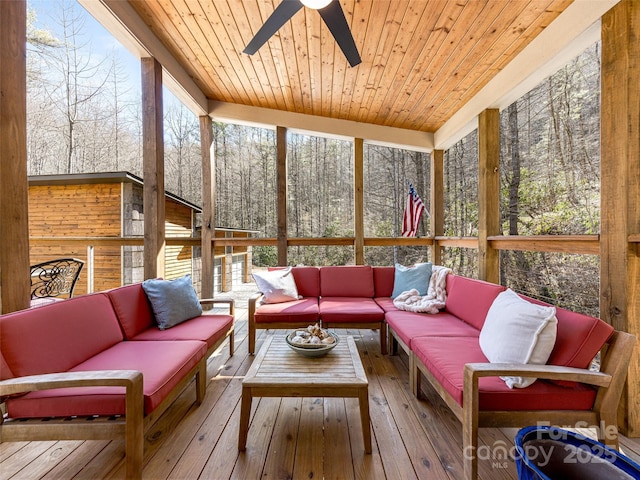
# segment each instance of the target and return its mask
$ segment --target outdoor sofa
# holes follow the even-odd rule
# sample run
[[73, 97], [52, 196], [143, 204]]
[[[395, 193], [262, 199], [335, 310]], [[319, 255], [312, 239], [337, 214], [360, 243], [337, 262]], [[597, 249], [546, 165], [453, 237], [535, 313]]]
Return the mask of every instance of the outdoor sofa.
[[[608, 445], [617, 448], [617, 411], [635, 341], [632, 335], [614, 330], [612, 326], [599, 319], [560, 308], [517, 294], [502, 286], [449, 273], [446, 277], [446, 303], [435, 314], [407, 311], [396, 308], [392, 296], [398, 272], [396, 267], [347, 266], [317, 267], [291, 267], [299, 298], [291, 301], [261, 304], [262, 294], [255, 295], [249, 302], [249, 352], [255, 348], [255, 331], [260, 328], [295, 328], [317, 322], [326, 328], [375, 328], [381, 331], [381, 349], [385, 352], [387, 330], [392, 354], [400, 346], [409, 357], [409, 382], [414, 395], [422, 395], [422, 382], [426, 380], [462, 423], [465, 479], [477, 478], [478, 427], [520, 427], [545, 422], [555, 425], [585, 425], [598, 427], [598, 437]], [[529, 349], [533, 355], [528, 361], [495, 361], [511, 356], [510, 347], [517, 352]], [[521, 323], [531, 325], [529, 314], [543, 318], [537, 329], [520, 331]], [[599, 353], [599, 372], [592, 368], [592, 362]], [[543, 355], [543, 361], [537, 360], [536, 355]], [[524, 388], [513, 387], [520, 383]]]
[[[77, 297], [36, 308], [0, 315], [0, 400], [6, 413], [0, 426], [0, 441], [99, 439], [124, 439], [126, 452], [126, 478], [141, 478], [142, 472], [145, 434], [177, 397], [195, 379], [196, 401], [198, 405], [203, 401], [206, 388], [206, 360], [228, 337], [230, 354], [233, 355], [234, 305], [232, 300], [202, 300], [201, 303], [226, 303], [229, 307], [229, 314], [199, 314], [176, 325], [159, 327], [155, 313], [141, 283]], [[194, 298], [196, 294], [188, 279], [189, 285]]]

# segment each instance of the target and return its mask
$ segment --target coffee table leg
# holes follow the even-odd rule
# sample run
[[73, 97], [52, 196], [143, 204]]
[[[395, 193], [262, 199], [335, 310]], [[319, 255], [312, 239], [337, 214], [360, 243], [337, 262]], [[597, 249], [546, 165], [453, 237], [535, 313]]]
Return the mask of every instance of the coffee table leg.
[[246, 445], [248, 433], [252, 399], [251, 389], [247, 387], [243, 387], [242, 391], [240, 419], [238, 443], [238, 450], [243, 452], [246, 448]]
[[359, 398], [359, 408], [360, 412], [363, 435], [364, 446], [365, 448], [365, 453], [369, 454], [372, 452], [371, 439], [370, 418], [369, 409], [368, 392], [368, 388], [363, 388], [365, 389], [360, 389]]

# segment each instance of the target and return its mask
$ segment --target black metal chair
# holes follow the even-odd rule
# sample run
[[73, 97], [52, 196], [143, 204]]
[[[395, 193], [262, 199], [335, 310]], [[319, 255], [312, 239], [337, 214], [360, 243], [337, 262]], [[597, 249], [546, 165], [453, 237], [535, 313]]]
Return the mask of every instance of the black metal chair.
[[30, 267], [31, 275], [31, 299], [46, 298], [71, 298], [77, 281], [84, 265], [84, 261], [73, 258], [63, 258], [44, 262], [34, 265]]

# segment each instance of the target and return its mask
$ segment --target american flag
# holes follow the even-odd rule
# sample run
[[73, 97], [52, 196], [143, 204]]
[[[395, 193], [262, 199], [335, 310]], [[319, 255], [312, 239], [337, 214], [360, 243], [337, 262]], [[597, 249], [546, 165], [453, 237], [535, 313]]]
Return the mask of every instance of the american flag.
[[403, 217], [402, 236], [405, 237], [416, 237], [419, 223], [423, 212], [425, 208], [424, 204], [411, 183], [407, 179], [407, 183], [409, 187], [409, 192]]

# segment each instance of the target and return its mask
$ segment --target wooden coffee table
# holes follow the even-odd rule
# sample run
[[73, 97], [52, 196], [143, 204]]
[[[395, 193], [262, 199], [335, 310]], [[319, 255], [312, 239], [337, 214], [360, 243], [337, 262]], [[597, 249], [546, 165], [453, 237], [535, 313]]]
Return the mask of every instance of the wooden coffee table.
[[296, 353], [287, 346], [284, 333], [278, 333], [267, 338], [259, 351], [243, 381], [238, 446], [239, 451], [244, 451], [246, 447], [252, 401], [253, 397], [351, 397], [358, 398], [365, 452], [371, 454], [371, 438], [368, 393], [368, 382], [353, 336], [342, 336], [337, 346], [323, 357], [309, 358]]

